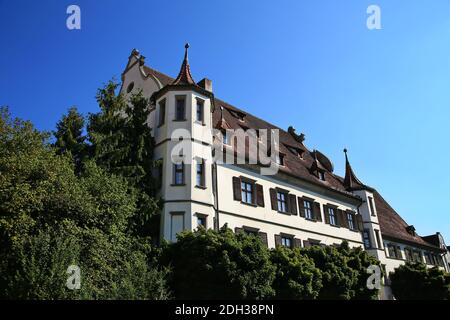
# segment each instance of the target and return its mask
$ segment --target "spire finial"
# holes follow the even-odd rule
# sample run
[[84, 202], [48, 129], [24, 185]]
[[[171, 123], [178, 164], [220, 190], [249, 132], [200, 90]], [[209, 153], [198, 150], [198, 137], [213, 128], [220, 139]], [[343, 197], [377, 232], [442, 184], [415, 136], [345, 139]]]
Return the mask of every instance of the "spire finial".
[[183, 84], [191, 84], [195, 85], [195, 82], [192, 77], [188, 60], [188, 53], [189, 43], [185, 43], [185, 50], [184, 59], [179, 73], [177, 77], [172, 83], [172, 85]]
[[189, 43], [186, 43], [185, 46], [185, 54], [184, 59], [187, 63], [188, 59], [188, 50], [190, 46]]

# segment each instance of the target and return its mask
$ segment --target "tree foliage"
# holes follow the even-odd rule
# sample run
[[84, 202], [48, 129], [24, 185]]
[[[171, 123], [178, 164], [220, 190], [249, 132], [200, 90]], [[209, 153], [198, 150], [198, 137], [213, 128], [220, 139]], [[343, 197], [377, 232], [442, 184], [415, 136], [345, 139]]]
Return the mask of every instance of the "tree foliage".
[[344, 241], [339, 247], [327, 246], [328, 247], [313, 246], [303, 250], [304, 254], [312, 259], [316, 267], [321, 270], [322, 278], [322, 287], [319, 294], [318, 299], [327, 300], [375, 299], [378, 297], [378, 291], [368, 289], [366, 283], [368, 275], [366, 270], [369, 265], [379, 265], [379, 263], [375, 258], [371, 257], [364, 251], [360, 248], [349, 248], [348, 243]]
[[153, 159], [154, 141], [147, 123], [149, 115], [149, 101], [143, 96], [142, 91], [131, 95], [128, 101], [121, 95], [116, 94], [118, 83], [111, 80], [104, 87], [98, 90], [97, 101], [100, 107], [100, 112], [89, 115], [89, 122], [87, 128], [91, 151], [93, 158], [98, 165], [109, 172], [125, 178], [129, 184], [139, 191], [136, 195], [138, 199], [138, 213], [134, 220], [135, 229], [141, 234], [156, 234], [154, 229], [149, 229], [149, 225], [160, 225], [154, 218], [158, 212], [160, 204], [159, 199], [155, 196], [159, 185], [158, 176], [155, 176], [159, 163]]
[[[29, 122], [11, 118], [7, 109], [1, 109], [0, 126], [0, 246], [0, 298], [58, 299], [167, 298], [168, 290], [164, 284], [167, 271], [161, 270], [154, 264], [149, 239], [132, 236], [130, 222], [138, 213], [136, 192], [130, 192], [130, 187], [126, 179], [107, 172], [92, 161], [86, 161], [82, 175], [75, 175], [72, 154], [60, 154], [47, 140], [48, 134], [38, 132]], [[82, 290], [70, 291], [65, 286], [67, 277], [66, 270], [71, 263], [80, 266], [82, 274]]]
[[322, 287], [322, 275], [320, 270], [315, 265], [313, 260], [302, 253], [298, 248], [294, 249], [290, 249], [283, 247], [278, 247], [271, 251], [271, 260], [276, 269], [276, 275], [272, 286], [275, 291], [275, 298], [282, 300], [292, 300], [317, 299]]
[[54, 146], [59, 154], [70, 153], [73, 157], [77, 171], [78, 172], [80, 171], [83, 160], [87, 157], [88, 147], [86, 143], [86, 138], [83, 134], [85, 123], [84, 117], [79, 113], [76, 107], [71, 107], [66, 115], [63, 115], [61, 119], [56, 126], [57, 130], [53, 133], [56, 139]]
[[177, 299], [263, 299], [272, 297], [275, 293], [271, 285], [275, 275], [275, 269], [270, 260], [269, 252], [258, 238], [241, 234], [236, 235], [225, 226], [219, 231], [207, 230], [200, 228], [194, 232], [186, 232], [179, 235], [176, 243], [169, 245], [165, 251], [165, 262], [172, 266], [173, 272], [171, 286]]
[[391, 283], [391, 287], [394, 297], [399, 300], [448, 300], [450, 297], [450, 275], [437, 267], [429, 269], [422, 263], [408, 263], [400, 266], [390, 275]]

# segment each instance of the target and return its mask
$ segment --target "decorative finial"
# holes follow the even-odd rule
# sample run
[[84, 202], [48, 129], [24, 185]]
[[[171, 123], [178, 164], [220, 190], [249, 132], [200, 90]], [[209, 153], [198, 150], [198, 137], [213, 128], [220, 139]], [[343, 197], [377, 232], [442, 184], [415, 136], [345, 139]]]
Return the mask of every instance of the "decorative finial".
[[345, 147], [343, 151], [345, 153], [347, 153], [347, 149]]
[[190, 46], [189, 47], [189, 43], [186, 43], [185, 46], [185, 52], [184, 59], [187, 63], [188, 59], [188, 50]]
[[196, 84], [191, 74], [188, 59], [188, 53], [189, 43], [185, 43], [185, 50], [184, 59], [179, 73], [177, 77], [172, 83], [172, 85], [183, 84], [187, 84], [196, 85]]

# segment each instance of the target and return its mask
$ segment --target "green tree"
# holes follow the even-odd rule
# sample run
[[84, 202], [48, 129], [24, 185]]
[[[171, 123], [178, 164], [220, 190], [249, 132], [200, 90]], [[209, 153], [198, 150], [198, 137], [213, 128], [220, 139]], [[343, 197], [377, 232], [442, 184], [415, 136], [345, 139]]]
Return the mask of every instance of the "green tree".
[[429, 269], [422, 263], [407, 263], [396, 268], [394, 272], [390, 274], [391, 283], [391, 287], [394, 297], [399, 300], [444, 300], [449, 299], [450, 289], [450, 277], [448, 274], [436, 267]]
[[[53, 299], [78, 299], [165, 298], [169, 296], [165, 283], [168, 270], [162, 270], [155, 265], [153, 249], [149, 244], [149, 239], [134, 236], [130, 231], [130, 222], [138, 213], [136, 191], [132, 192], [128, 183], [123, 177], [111, 175], [91, 161], [87, 161], [81, 175], [75, 175], [72, 154], [60, 154], [47, 142], [48, 134], [38, 132], [30, 122], [12, 118], [7, 109], [2, 108], [0, 114], [0, 298]], [[79, 265], [82, 273], [82, 290], [70, 291], [65, 287], [66, 270], [69, 264]]]
[[273, 285], [275, 292], [275, 298], [282, 300], [297, 300], [316, 299], [319, 295], [320, 290], [322, 286], [321, 271], [315, 267], [313, 260], [302, 253], [298, 248], [292, 249], [279, 246], [271, 251], [271, 260], [276, 268], [276, 276]]
[[337, 249], [340, 253], [346, 257], [348, 267], [357, 272], [356, 279], [353, 283], [353, 287], [351, 290], [352, 294], [351, 299], [360, 300], [374, 300], [378, 299], [379, 291], [375, 289], [369, 289], [367, 286], [367, 280], [369, 276], [367, 272], [368, 267], [374, 265], [379, 266], [381, 271], [380, 262], [374, 257], [370, 255], [360, 247], [350, 248], [347, 241], [343, 241], [341, 245]]
[[378, 295], [378, 290], [371, 290], [367, 288], [366, 283], [368, 276], [367, 271], [367, 267], [372, 264], [380, 265], [378, 261], [370, 256], [360, 248], [349, 248], [348, 243], [344, 241], [338, 248], [330, 246], [326, 247], [314, 246], [301, 251], [313, 260], [316, 267], [321, 270], [322, 278], [322, 287], [319, 294], [318, 299], [325, 300], [340, 300], [363, 299], [376, 299]]
[[57, 129], [54, 133], [56, 139], [55, 143], [55, 147], [58, 153], [62, 154], [70, 152], [73, 157], [77, 171], [78, 172], [80, 171], [82, 162], [87, 156], [87, 149], [86, 138], [83, 134], [83, 130], [85, 125], [84, 117], [79, 113], [76, 107], [71, 107], [66, 115], [64, 115], [56, 125]]
[[87, 130], [92, 150], [93, 157], [97, 164], [109, 172], [124, 177], [137, 191], [139, 214], [134, 217], [134, 225], [138, 234], [148, 235], [149, 234], [156, 235], [159, 227], [157, 215], [159, 211], [160, 201], [155, 195], [160, 183], [154, 174], [160, 164], [153, 159], [154, 140], [151, 134], [151, 130], [147, 123], [149, 115], [149, 101], [143, 96], [141, 91], [132, 95], [128, 101], [121, 95], [116, 94], [118, 84], [112, 80], [102, 88], [98, 90], [97, 99], [100, 109], [99, 113], [89, 115], [89, 121]]
[[275, 274], [275, 267], [271, 264], [269, 251], [257, 237], [240, 234], [235, 234], [225, 226], [220, 231], [208, 230], [200, 228], [194, 232], [185, 232], [178, 235], [177, 242], [169, 245], [164, 251], [165, 262], [172, 267], [172, 273], [171, 286], [177, 299], [263, 299], [270, 298], [275, 294], [272, 285]]

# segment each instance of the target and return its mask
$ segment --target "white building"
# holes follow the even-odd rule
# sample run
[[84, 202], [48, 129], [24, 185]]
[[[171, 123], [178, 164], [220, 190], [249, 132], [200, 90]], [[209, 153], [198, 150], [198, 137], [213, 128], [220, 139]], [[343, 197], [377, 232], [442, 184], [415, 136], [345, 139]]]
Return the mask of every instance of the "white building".
[[[351, 167], [345, 149], [346, 170], [344, 178], [334, 173], [332, 162], [318, 150], [310, 150], [305, 146], [303, 134], [297, 135], [292, 127], [285, 131], [269, 123], [216, 98], [213, 93], [211, 81], [206, 78], [197, 83], [193, 80], [188, 61], [188, 44], [179, 75], [174, 79], [144, 65], [145, 58], [134, 49], [122, 76], [122, 92], [125, 96], [142, 88], [145, 97], [151, 97], [151, 110], [149, 122], [156, 143], [155, 157], [162, 160], [162, 184], [161, 195], [164, 200], [164, 206], [161, 213], [161, 237], [175, 242], [177, 233], [183, 230], [195, 230], [200, 223], [208, 228], [218, 228], [226, 224], [237, 232], [256, 233], [270, 248], [279, 245], [291, 246], [336, 245], [346, 239], [351, 247], [360, 246], [379, 259], [388, 273], [407, 260], [422, 261], [431, 266], [438, 265], [448, 270], [447, 251], [444, 243], [437, 244], [417, 235], [413, 226], [408, 225], [383, 198], [377, 191], [358, 180]], [[213, 144], [219, 142], [226, 151], [235, 150], [229, 135], [214, 137], [211, 131], [215, 128], [224, 132], [228, 129], [241, 129], [251, 134], [251, 129], [279, 129], [278, 157], [274, 158], [279, 173], [272, 175], [262, 175], [260, 164], [221, 164], [213, 161]], [[176, 151], [178, 164], [172, 161], [172, 150], [180, 141], [173, 141], [172, 134], [181, 135], [181, 128], [190, 135], [182, 140], [185, 146], [191, 150], [191, 154]], [[245, 155], [247, 160], [255, 156], [254, 146], [265, 143], [257, 133], [250, 142]], [[382, 298], [390, 298], [389, 289], [385, 289]]]

